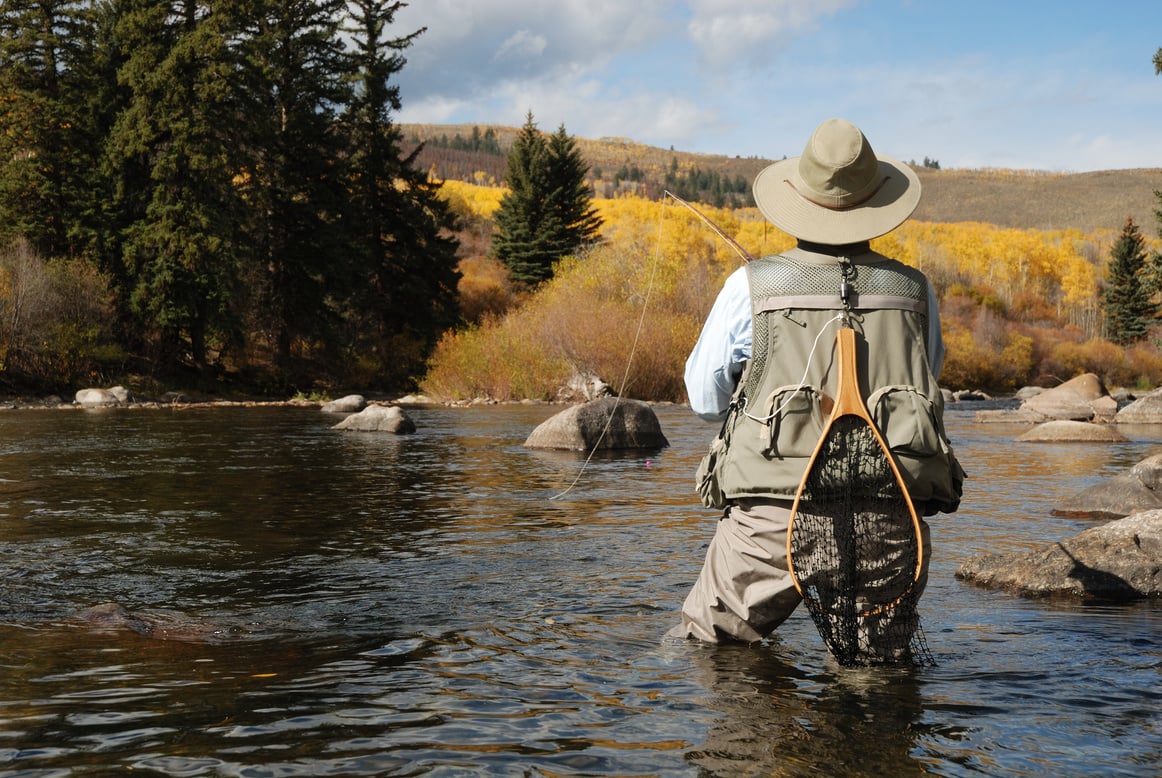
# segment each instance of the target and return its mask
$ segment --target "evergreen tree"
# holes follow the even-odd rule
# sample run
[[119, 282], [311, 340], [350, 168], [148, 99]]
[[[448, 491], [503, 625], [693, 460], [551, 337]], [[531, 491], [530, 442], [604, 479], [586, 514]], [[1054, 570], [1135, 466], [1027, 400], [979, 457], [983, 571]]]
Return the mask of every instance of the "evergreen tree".
[[514, 281], [532, 286], [551, 277], [554, 263], [565, 255], [576, 251], [595, 236], [601, 222], [590, 207], [590, 195], [585, 183], [586, 168], [574, 143], [566, 134], [563, 126], [548, 140], [537, 128], [530, 111], [507, 157], [506, 182], [509, 188], [493, 218], [497, 229], [493, 244], [493, 254], [507, 266]]
[[230, 87], [233, 65], [225, 45], [229, 30], [221, 28], [227, 18], [199, 0], [130, 0], [124, 3], [117, 27], [118, 41], [125, 55], [119, 79], [130, 90], [131, 104], [120, 116], [110, 135], [108, 157], [119, 174], [122, 212], [130, 218], [121, 249], [126, 274], [122, 290], [143, 329], [141, 336], [156, 342], [165, 361], [190, 359], [200, 370], [208, 367], [207, 348], [235, 340], [234, 293], [237, 285], [242, 205], [232, 180], [238, 166], [235, 141], [228, 133], [236, 114]]
[[90, 70], [95, 33], [93, 8], [81, 0], [6, 0], [0, 4], [0, 138], [0, 238], [24, 237], [41, 256], [58, 257], [82, 254], [85, 247], [76, 243], [94, 199], [90, 179], [97, 166], [98, 142], [83, 110], [93, 86], [82, 78]]
[[1126, 345], [1143, 339], [1159, 308], [1151, 299], [1152, 291], [1146, 275], [1147, 267], [1147, 254], [1145, 242], [1133, 220], [1128, 218], [1118, 239], [1112, 248], [1106, 276], [1107, 284], [1103, 300], [1109, 338], [1118, 344]]
[[285, 378], [291, 379], [292, 356], [309, 357], [335, 351], [338, 319], [333, 303], [351, 271], [341, 226], [348, 193], [342, 164], [346, 148], [337, 121], [338, 110], [349, 102], [348, 65], [339, 31], [345, 6], [344, 0], [233, 0], [241, 23], [238, 34], [241, 78], [240, 142], [245, 147], [246, 165], [237, 176], [248, 206], [249, 286], [255, 289], [251, 327], [272, 339], [275, 365]]
[[551, 223], [551, 214], [546, 210], [545, 196], [549, 188], [548, 173], [548, 147], [543, 135], [537, 128], [530, 111], [509, 152], [506, 163], [506, 181], [508, 189], [494, 215], [496, 230], [492, 247], [494, 255], [507, 266], [514, 281], [523, 284], [537, 284], [552, 275], [552, 263], [558, 259], [552, 237], [556, 235], [556, 225]]
[[352, 142], [351, 171], [353, 250], [360, 259], [359, 283], [354, 290], [349, 315], [354, 346], [374, 353], [380, 380], [399, 387], [421, 370], [425, 357], [441, 333], [456, 322], [457, 242], [447, 234], [454, 221], [446, 201], [438, 197], [438, 187], [414, 166], [420, 148], [402, 157], [400, 130], [391, 122], [390, 113], [400, 108], [399, 89], [389, 81], [406, 63], [401, 53], [424, 29], [396, 39], [385, 38], [385, 30], [403, 3], [390, 0], [352, 0], [353, 26], [348, 30], [355, 45], [354, 59], [358, 87], [347, 118]]
[[574, 139], [568, 136], [563, 123], [548, 140], [548, 175], [551, 188], [547, 195], [547, 205], [554, 215], [554, 221], [561, 226], [557, 245], [561, 255], [572, 253], [597, 239], [602, 222], [592, 204], [592, 193], [586, 179], [589, 170]]

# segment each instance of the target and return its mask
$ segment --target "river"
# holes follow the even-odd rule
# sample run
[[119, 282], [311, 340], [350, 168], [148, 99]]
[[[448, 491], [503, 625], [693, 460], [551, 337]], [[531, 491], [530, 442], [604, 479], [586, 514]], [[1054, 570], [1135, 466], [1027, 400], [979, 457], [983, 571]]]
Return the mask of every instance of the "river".
[[[1162, 449], [1162, 428], [1133, 428], [1130, 443], [1049, 445], [1013, 442], [1021, 427], [975, 423], [971, 404], [948, 410], [949, 432], [970, 478], [960, 513], [934, 518], [932, 576], [920, 609], [937, 667], [911, 670], [850, 670], [831, 663], [804, 609], [761, 645], [712, 647], [661, 640], [698, 570], [716, 517], [696, 504], [692, 473], [714, 429], [680, 406], [657, 407], [668, 449], [594, 457], [530, 451], [521, 442], [555, 407], [409, 408], [419, 432], [399, 437], [332, 431], [336, 417], [302, 408], [0, 412], [0, 776], [160, 775], [179, 776], [460, 775], [603, 776], [1148, 776], [1162, 765], [1162, 604], [1090, 605], [1034, 600], [977, 588], [954, 579], [959, 562], [980, 552], [1022, 549], [1074, 535], [1091, 523], [1049, 514], [1058, 501]], [[122, 626], [78, 615], [100, 603], [118, 603], [134, 615]]]

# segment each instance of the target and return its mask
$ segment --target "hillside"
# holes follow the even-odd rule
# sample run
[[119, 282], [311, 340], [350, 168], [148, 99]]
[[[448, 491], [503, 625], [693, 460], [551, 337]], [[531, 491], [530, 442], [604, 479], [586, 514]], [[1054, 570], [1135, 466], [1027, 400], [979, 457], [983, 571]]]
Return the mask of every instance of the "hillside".
[[1098, 229], [1119, 230], [1131, 216], [1147, 237], [1157, 232], [1154, 211], [1158, 204], [1153, 191], [1162, 188], [1162, 169], [1128, 169], [1066, 174], [989, 170], [929, 170], [917, 168], [925, 192], [914, 218], [919, 220], [944, 223], [967, 221], [985, 222], [1004, 227], [1046, 229], [1078, 229], [1087, 233]]
[[[1147, 236], [1157, 232], [1155, 190], [1162, 189], [1162, 169], [1127, 169], [1068, 174], [999, 170], [938, 170], [916, 167], [924, 187], [924, 196], [914, 216], [917, 220], [942, 223], [978, 221], [1013, 228], [1060, 229], [1073, 228], [1087, 233], [1099, 229], [1120, 230], [1127, 217], [1132, 217]], [[620, 138], [593, 139], [575, 138], [595, 177], [594, 190], [602, 197], [628, 191], [656, 198], [666, 189], [666, 175], [676, 169], [685, 175], [694, 170], [715, 175], [728, 183], [743, 178], [747, 184], [772, 160], [691, 153], [649, 146]], [[404, 124], [399, 126], [408, 148], [421, 139], [427, 143], [417, 163], [438, 178], [484, 183], [502, 183], [505, 173], [505, 153], [518, 129], [507, 127], [478, 127], [479, 131], [491, 130], [500, 153], [448, 147], [457, 136], [464, 140], [473, 136], [473, 125], [425, 125]]]

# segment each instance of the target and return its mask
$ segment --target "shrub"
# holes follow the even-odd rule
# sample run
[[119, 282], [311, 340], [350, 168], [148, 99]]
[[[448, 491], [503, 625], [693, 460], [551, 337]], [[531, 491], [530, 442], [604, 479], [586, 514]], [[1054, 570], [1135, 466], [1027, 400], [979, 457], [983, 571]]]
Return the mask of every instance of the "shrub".
[[487, 318], [478, 326], [446, 333], [437, 346], [421, 388], [424, 393], [441, 400], [479, 398], [500, 401], [516, 399], [553, 399], [556, 388], [564, 384], [569, 374], [568, 364], [546, 353], [534, 337], [528, 312], [518, 311], [504, 318]]
[[112, 307], [107, 280], [90, 265], [80, 260], [60, 260], [48, 262], [36, 255], [26, 240], [18, 239], [0, 253], [0, 352], [3, 356], [2, 368], [50, 386], [71, 386], [77, 382], [98, 380], [109, 364], [118, 362], [123, 356], [112, 340]]
[[1028, 382], [1033, 370], [1034, 341], [1032, 337], [1015, 332], [1007, 333], [1002, 342], [998, 344], [979, 339], [971, 330], [957, 327], [945, 332], [947, 355], [941, 378], [941, 384], [952, 389], [977, 388], [1003, 392], [1011, 391]]
[[629, 396], [652, 400], [684, 401], [683, 365], [721, 283], [722, 269], [712, 254], [699, 250], [660, 250], [639, 231], [641, 238], [603, 244], [580, 257], [569, 257], [558, 264], [553, 277], [528, 298], [524, 305], [501, 316], [486, 316], [479, 325], [445, 336], [437, 347], [421, 389], [427, 394], [445, 400], [485, 397], [493, 399], [552, 399], [573, 374], [594, 374]]
[[507, 268], [498, 260], [484, 256], [464, 258], [458, 265], [458, 271], [461, 275], [458, 287], [461, 318], [468, 324], [477, 324], [490, 315], [494, 316], [502, 314], [514, 305], [517, 298], [513, 289]]

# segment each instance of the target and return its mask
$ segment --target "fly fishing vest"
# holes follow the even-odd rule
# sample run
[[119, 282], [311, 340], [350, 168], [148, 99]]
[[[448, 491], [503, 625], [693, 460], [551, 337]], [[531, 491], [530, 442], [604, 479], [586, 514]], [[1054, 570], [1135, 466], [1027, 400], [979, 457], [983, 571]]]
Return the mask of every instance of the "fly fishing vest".
[[[799, 249], [753, 261], [747, 266], [752, 306], [752, 356], [734, 394], [712, 463], [705, 462], [700, 477], [712, 476], [718, 503], [745, 497], [793, 498], [828, 419], [837, 387], [836, 333], [844, 306], [839, 292], [844, 272], [838, 258]], [[850, 325], [859, 333], [857, 361], [860, 390], [872, 417], [893, 452], [914, 504], [926, 514], [957, 510], [964, 473], [955, 458], [943, 427], [943, 398], [928, 361], [928, 284], [921, 272], [868, 250], [850, 259], [847, 283]], [[710, 503], [702, 484], [703, 502]]]

